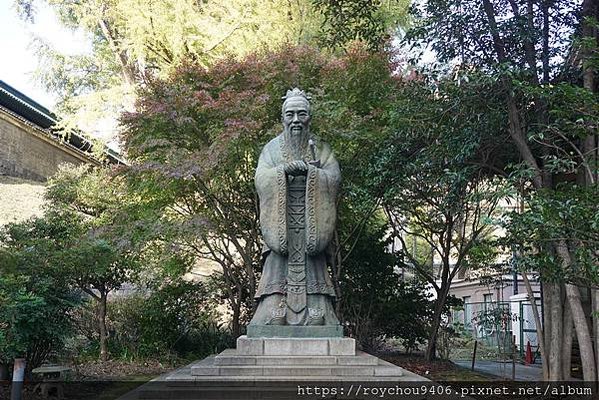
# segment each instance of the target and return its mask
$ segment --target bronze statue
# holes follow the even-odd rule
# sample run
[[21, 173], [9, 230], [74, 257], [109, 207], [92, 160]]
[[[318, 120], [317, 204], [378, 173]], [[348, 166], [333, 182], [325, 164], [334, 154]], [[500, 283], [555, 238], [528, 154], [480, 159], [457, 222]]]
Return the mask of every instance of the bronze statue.
[[263, 252], [265, 257], [262, 276], [255, 296], [259, 303], [250, 325], [277, 325], [306, 326], [339, 325], [333, 306], [335, 295], [334, 288], [327, 270], [327, 253], [334, 234], [336, 218], [336, 201], [340, 180], [339, 166], [329, 146], [310, 133], [310, 97], [303, 91], [295, 88], [287, 92], [282, 107], [283, 132], [264, 146], [259, 159], [255, 177], [255, 182], [260, 201], [260, 222], [265, 244]]

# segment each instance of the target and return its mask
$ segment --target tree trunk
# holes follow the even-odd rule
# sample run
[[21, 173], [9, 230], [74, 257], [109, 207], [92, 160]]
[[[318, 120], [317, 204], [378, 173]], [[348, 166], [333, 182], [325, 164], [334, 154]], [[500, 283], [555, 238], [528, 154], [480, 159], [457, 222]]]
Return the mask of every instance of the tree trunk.
[[107, 293], [101, 291], [98, 301], [97, 316], [99, 327], [100, 354], [100, 360], [104, 362], [108, 360], [107, 335], [106, 317], [107, 311]]
[[241, 301], [239, 298], [237, 301], [233, 302], [232, 306], [233, 310], [233, 315], [231, 324], [232, 334], [234, 338], [238, 338], [241, 334], [241, 326], [240, 322], [241, 308]]
[[592, 300], [593, 322], [593, 326], [594, 340], [596, 360], [597, 374], [597, 380], [599, 383], [599, 289], [592, 289], [591, 292]]
[[[565, 285], [566, 289], [566, 293], [571, 312], [574, 325], [580, 350], [582, 367], [583, 367], [583, 376], [585, 381], [594, 381], [597, 377], [596, 373], [595, 358], [588, 322], [582, 306], [580, 291], [577, 286], [569, 283]], [[571, 258], [566, 244], [563, 240], [556, 243], [556, 249], [558, 254], [562, 261], [562, 267], [567, 270], [571, 265]]]
[[550, 4], [550, 0], [542, 0], [543, 25], [542, 42], [542, 78], [544, 84], [548, 84], [550, 79], [550, 52], [549, 48], [550, 26], [549, 14]]
[[550, 307], [551, 307], [549, 312], [550, 318], [548, 322], [551, 324], [551, 332], [549, 341], [550, 345], [549, 350], [549, 381], [560, 381], [562, 376], [562, 344], [563, 324], [562, 326], [563, 311], [561, 290], [561, 286], [558, 284], [552, 283], [546, 285], [545, 288], [549, 292]]
[[[517, 148], [519, 153], [528, 166], [534, 171], [533, 182], [536, 188], [541, 188], [543, 185], [543, 176], [538, 164], [528, 144], [518, 108], [513, 94], [513, 90], [510, 78], [506, 76], [502, 76], [501, 80], [505, 91], [505, 95], [508, 114], [509, 132], [512, 139]], [[489, 0], [483, 0], [483, 7], [488, 19], [489, 26], [492, 36], [494, 48], [500, 63], [505, 63], [507, 60], [504, 44], [498, 29], [492, 2]]]
[[580, 350], [582, 366], [583, 368], [583, 376], [585, 381], [594, 381], [596, 378], [595, 358], [588, 323], [582, 306], [579, 288], [577, 286], [570, 284], [566, 284], [566, 291], [570, 308], [571, 308], [572, 316]]
[[572, 316], [570, 308], [567, 299], [564, 305], [563, 333], [562, 352], [562, 379], [566, 381], [571, 379], [571, 359], [573, 339], [573, 335]]
[[[595, 0], [584, 0], [582, 6], [582, 15], [583, 19], [582, 34], [583, 38], [589, 41], [583, 48], [583, 56], [585, 64], [583, 71], [583, 87], [594, 93], [597, 91], [595, 77], [597, 72], [595, 63], [589, 62], [593, 57], [599, 44], [597, 42], [598, 38], [596, 29], [594, 23], [599, 15], [599, 3]], [[581, 161], [586, 167], [584, 170], [585, 176], [584, 182], [586, 186], [593, 186], [597, 184], [598, 175], [597, 168], [591, 168], [597, 165], [598, 156], [599, 156], [597, 147], [599, 140], [597, 134], [586, 136], [583, 142], [583, 152], [587, 157]], [[599, 290], [595, 289], [591, 289], [592, 330], [594, 338], [595, 360], [595, 370], [596, 374], [594, 380], [599, 381]], [[593, 41], [593, 46], [588, 45]]]
[[334, 233], [333, 246], [328, 248], [326, 254], [328, 263], [331, 267], [333, 285], [336, 297], [335, 306], [336, 315], [343, 324], [344, 319], [343, 312], [343, 305], [344, 300], [340, 284], [342, 271], [342, 257], [340, 249], [341, 244], [340, 243], [337, 228]]
[[543, 339], [546, 346], [545, 350], [546, 356], [545, 362], [547, 366], [547, 373], [548, 371], [547, 380], [551, 379], [550, 378], [549, 367], [549, 358], [551, 350], [551, 331], [552, 327], [551, 316], [551, 309], [552, 305], [551, 298], [551, 285], [542, 281], [542, 297], [543, 313], [542, 317], [543, 319], [544, 335]]
[[[589, 40], [589, 42], [595, 38], [595, 28], [593, 25], [592, 19], [597, 17], [597, 0], [584, 0], [582, 6], [582, 18], [583, 16], [582, 33], [583, 39]], [[594, 64], [590, 60], [592, 59], [594, 50], [596, 50], [596, 43], [592, 48], [587, 44], [582, 47], [582, 55], [585, 66], [583, 70], [583, 86], [592, 92], [595, 92], [595, 85], [594, 81], [595, 71]], [[584, 20], [585, 17], [589, 20]]]
[[105, 38], [114, 54], [116, 62], [121, 66], [121, 71], [123, 80], [129, 87], [133, 87], [136, 83], [134, 67], [128, 59], [127, 54], [123, 50], [119, 48], [118, 42], [118, 38], [116, 38], [107, 20], [99, 17], [98, 24], [104, 37]]
[[435, 307], [434, 311], [432, 324], [426, 351], [425, 356], [425, 360], [430, 362], [434, 360], [436, 356], [436, 344], [441, 321], [443, 308], [445, 304], [448, 290], [443, 287], [438, 293], [438, 297], [435, 303]]

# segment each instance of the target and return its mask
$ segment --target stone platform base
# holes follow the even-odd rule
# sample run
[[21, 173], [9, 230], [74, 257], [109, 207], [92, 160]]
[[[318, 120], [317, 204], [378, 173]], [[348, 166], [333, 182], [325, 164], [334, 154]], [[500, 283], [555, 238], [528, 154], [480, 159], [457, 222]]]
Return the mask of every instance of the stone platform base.
[[247, 337], [252, 338], [272, 338], [277, 337], [298, 338], [321, 337], [334, 337], [343, 338], [343, 327], [339, 325], [313, 326], [292, 326], [288, 325], [284, 326], [264, 325], [247, 325]]
[[[212, 356], [160, 377], [138, 389], [136, 397], [127, 397], [120, 400], [141, 399], [163, 400], [169, 399], [309, 399], [314, 397], [299, 395], [303, 387], [331, 387], [340, 390], [340, 385], [357, 386], [362, 383], [377, 384], [397, 384], [428, 380], [369, 354], [356, 351], [354, 338], [250, 338], [243, 336], [238, 339], [236, 349], [228, 349], [217, 355]], [[346, 392], [343, 398], [359, 399], [363, 397], [348, 397]], [[337, 398], [327, 396], [317, 398]]]
[[349, 356], [356, 356], [356, 347], [355, 340], [351, 338], [336, 337], [330, 338], [284, 338], [280, 337], [266, 338], [250, 338], [246, 336], [242, 336], [237, 339], [237, 345], [234, 351], [236, 355], [243, 356], [332, 356], [340, 355]]
[[198, 377], [217, 377], [222, 378], [231, 377], [262, 377], [267, 380], [277, 377], [292, 379], [298, 376], [303, 377], [315, 376], [322, 377], [350, 377], [356, 379], [363, 377], [384, 376], [403, 376], [403, 369], [363, 352], [356, 352], [355, 340], [350, 338], [250, 338], [243, 336], [237, 339], [237, 348], [225, 350], [217, 356], [207, 358], [192, 365], [190, 375]]

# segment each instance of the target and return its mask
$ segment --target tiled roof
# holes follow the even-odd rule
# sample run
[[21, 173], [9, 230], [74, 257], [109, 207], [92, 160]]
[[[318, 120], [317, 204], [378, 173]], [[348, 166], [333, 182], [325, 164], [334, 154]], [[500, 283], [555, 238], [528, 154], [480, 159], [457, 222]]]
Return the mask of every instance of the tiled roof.
[[30, 98], [4, 82], [0, 80], [0, 105], [1, 105], [42, 128], [49, 128], [57, 123], [57, 118], [53, 113]]

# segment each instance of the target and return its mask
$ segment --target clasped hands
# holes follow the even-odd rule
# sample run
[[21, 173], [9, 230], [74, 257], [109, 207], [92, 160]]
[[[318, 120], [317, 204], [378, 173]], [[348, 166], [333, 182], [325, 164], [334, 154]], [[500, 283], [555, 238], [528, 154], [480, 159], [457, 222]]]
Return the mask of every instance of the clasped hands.
[[308, 170], [308, 165], [313, 165], [320, 168], [320, 161], [315, 161], [307, 163], [302, 160], [297, 160], [293, 161], [284, 164], [284, 170], [287, 175], [297, 176], [300, 175], [306, 175]]

